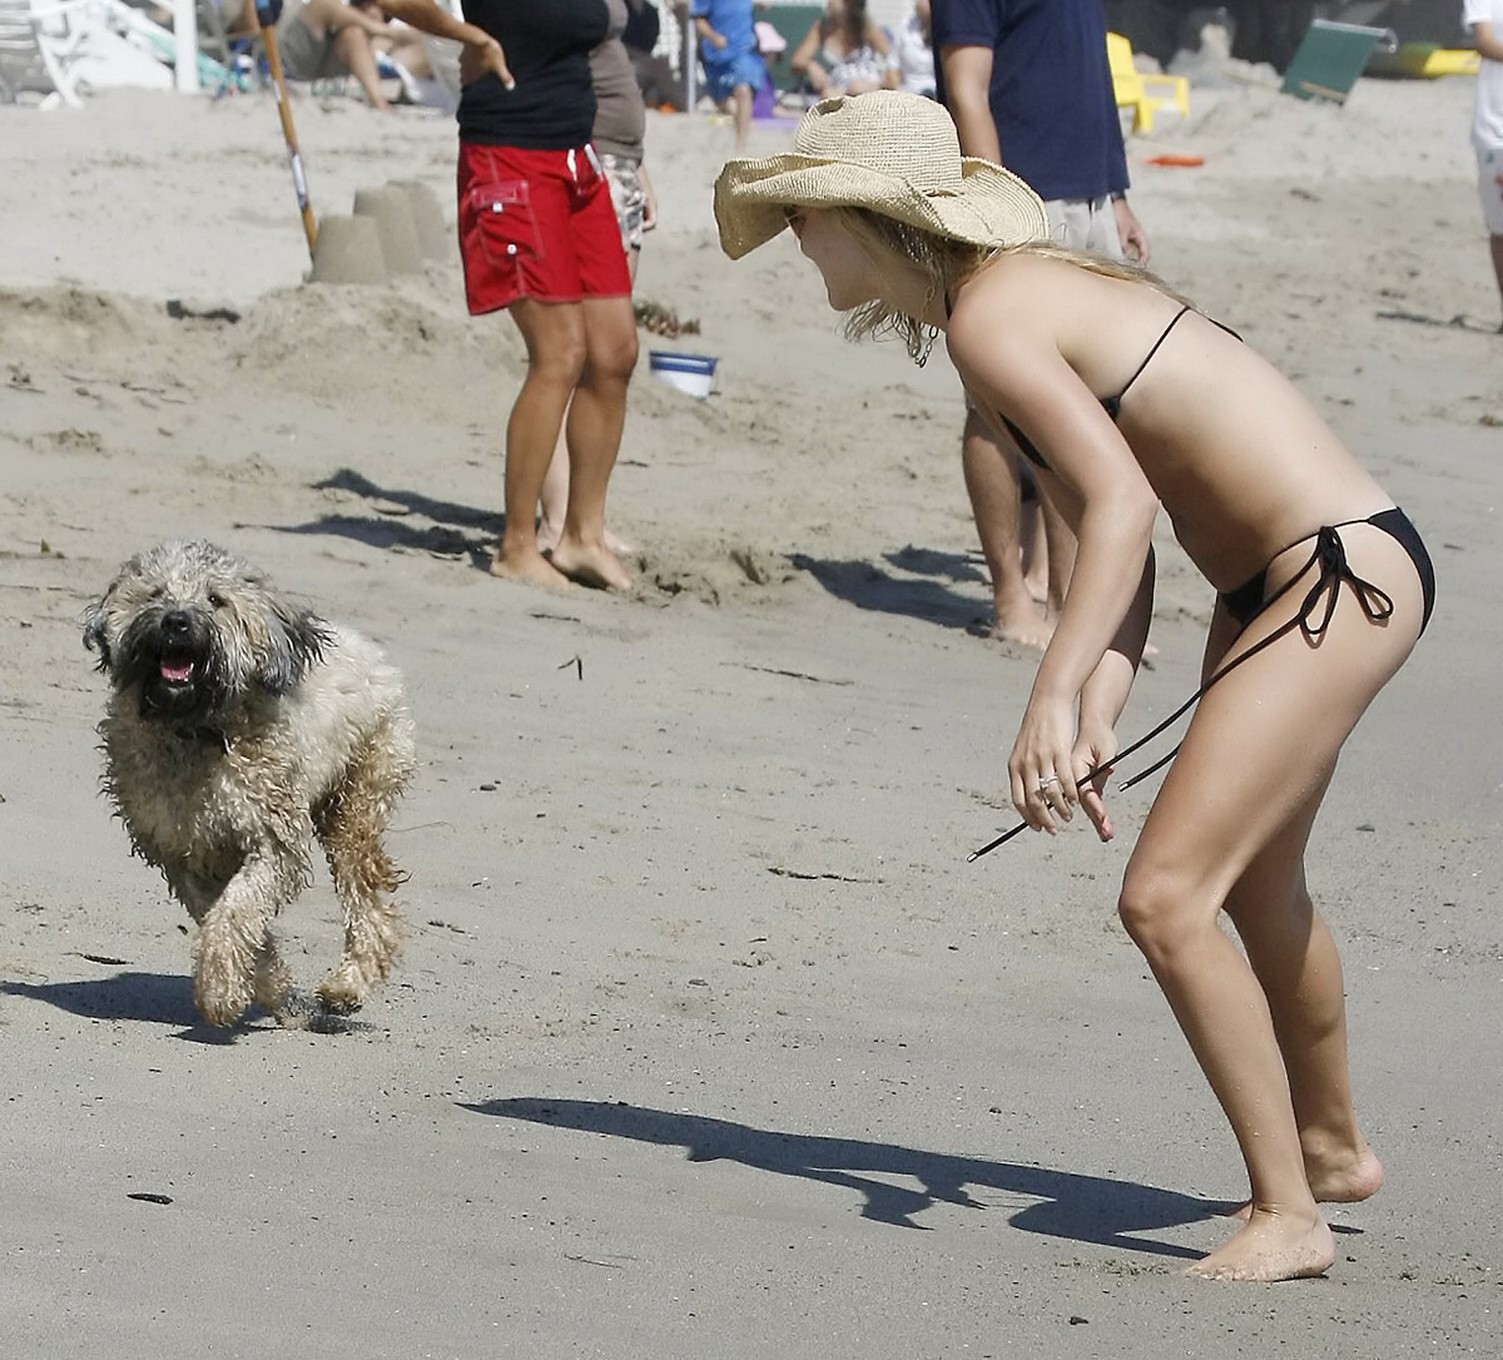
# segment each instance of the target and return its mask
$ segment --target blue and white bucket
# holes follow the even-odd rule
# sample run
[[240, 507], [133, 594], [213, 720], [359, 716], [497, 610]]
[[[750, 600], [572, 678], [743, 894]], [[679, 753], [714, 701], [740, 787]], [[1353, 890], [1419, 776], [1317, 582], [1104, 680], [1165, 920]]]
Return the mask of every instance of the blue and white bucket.
[[650, 371], [658, 378], [696, 398], [705, 398], [710, 395], [712, 382], [718, 361], [715, 357], [667, 351], [650, 351], [649, 357]]

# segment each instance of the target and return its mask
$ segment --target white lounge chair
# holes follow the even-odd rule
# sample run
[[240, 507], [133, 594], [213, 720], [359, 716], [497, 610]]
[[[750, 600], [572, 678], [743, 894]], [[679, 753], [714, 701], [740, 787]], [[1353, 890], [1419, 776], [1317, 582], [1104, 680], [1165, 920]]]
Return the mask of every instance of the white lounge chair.
[[81, 20], [84, 8], [82, 0], [0, 0], [0, 97], [12, 103], [23, 93], [42, 94], [42, 107], [82, 107], [73, 66], [86, 32]]

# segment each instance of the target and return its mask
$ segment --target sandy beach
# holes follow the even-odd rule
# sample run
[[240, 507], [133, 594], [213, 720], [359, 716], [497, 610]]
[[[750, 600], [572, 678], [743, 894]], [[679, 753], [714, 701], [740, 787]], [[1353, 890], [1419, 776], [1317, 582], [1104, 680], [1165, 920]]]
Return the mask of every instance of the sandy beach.
[[[1217, 1208], [1245, 1193], [1236, 1147], [1166, 1006], [1115, 915], [1116, 886], [1154, 785], [1116, 798], [1119, 840], [1026, 838], [971, 866], [964, 855], [1010, 822], [1004, 767], [1034, 660], [966, 632], [989, 598], [959, 471], [960, 388], [943, 354], [916, 370], [897, 345], [850, 346], [789, 239], [732, 265], [717, 248], [708, 190], [731, 137], [714, 119], [651, 115], [646, 145], [663, 221], [645, 246], [637, 293], [699, 323], [699, 334], [644, 341], [610, 508], [639, 584], [629, 597], [541, 594], [485, 574], [501, 507], [501, 430], [522, 366], [507, 318], [465, 316], [456, 254], [384, 286], [313, 286], [272, 100], [107, 93], [73, 113], [0, 106], [0, 1060], [0, 1336], [11, 1356], [654, 1357], [1338, 1357], [1503, 1356], [1498, 773], [1503, 345], [1467, 142], [1472, 84], [1366, 82], [1344, 108], [1300, 103], [1249, 83], [1196, 92], [1190, 121], [1129, 145], [1136, 206], [1163, 276], [1289, 371], [1421, 527], [1436, 559], [1441, 600], [1426, 639], [1351, 739], [1314, 839], [1310, 883], [1345, 953], [1358, 1110], [1390, 1177], [1378, 1198], [1331, 1211], [1339, 1255], [1327, 1278], [1274, 1288], [1191, 1283], [1176, 1272], [1230, 1234]], [[260, 1012], [229, 1034], [199, 1024], [190, 999], [188, 917], [130, 846], [98, 788], [104, 685], [76, 620], [128, 554], [174, 535], [214, 538], [382, 644], [408, 679], [422, 760], [392, 835], [410, 933], [398, 971], [346, 1035], [280, 1029]], [[317, 213], [348, 213], [355, 190], [401, 178], [430, 183], [452, 220], [453, 121], [301, 96], [294, 105]], [[1135, 736], [1193, 690], [1211, 594], [1161, 524], [1155, 644], [1120, 730]], [[337, 952], [338, 905], [323, 871], [281, 924], [300, 983], [311, 986]], [[716, 393], [696, 402], [648, 374], [649, 347], [716, 355]], [[1162, 150], [1203, 155], [1199, 169], [1146, 165]], [[786, 145], [780, 123], [755, 129], [754, 153]]]

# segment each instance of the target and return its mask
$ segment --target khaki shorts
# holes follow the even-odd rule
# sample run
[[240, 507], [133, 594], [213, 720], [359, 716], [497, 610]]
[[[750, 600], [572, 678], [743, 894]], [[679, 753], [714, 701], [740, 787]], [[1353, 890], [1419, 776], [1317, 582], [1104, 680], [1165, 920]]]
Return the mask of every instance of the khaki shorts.
[[322, 38], [314, 35], [298, 12], [294, 14], [278, 27], [277, 44], [282, 64], [288, 77], [300, 81], [315, 81], [350, 76], [350, 71], [334, 47], [335, 34], [328, 30]]
[[640, 250], [643, 242], [646, 195], [641, 182], [637, 163], [625, 157], [601, 152], [599, 159], [608, 184], [612, 203], [621, 232], [623, 248], [627, 251]]
[[1484, 221], [1491, 236], [1503, 236], [1503, 148], [1491, 148], [1477, 147], [1479, 194], [1483, 210]]
[[1117, 227], [1115, 210], [1109, 196], [1091, 200], [1051, 200], [1044, 203], [1054, 243], [1070, 249], [1090, 252], [1111, 260], [1120, 261], [1125, 259]]

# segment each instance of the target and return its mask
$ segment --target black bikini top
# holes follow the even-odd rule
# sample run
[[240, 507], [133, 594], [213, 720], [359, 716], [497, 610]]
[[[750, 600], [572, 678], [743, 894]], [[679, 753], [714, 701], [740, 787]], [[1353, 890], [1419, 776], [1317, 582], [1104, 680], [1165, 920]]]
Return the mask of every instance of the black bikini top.
[[[1114, 422], [1118, 420], [1121, 403], [1128, 391], [1147, 366], [1182, 317], [1194, 309], [1186, 303], [1168, 324], [1131, 377], [1117, 394], [1099, 399], [1104, 410]], [[1047, 470], [1048, 465], [1037, 448], [1019, 428], [1006, 415], [1001, 415], [1001, 419], [1027, 459], [1037, 466]], [[1238, 333], [1213, 318], [1207, 317], [1213, 324], [1240, 341]]]

